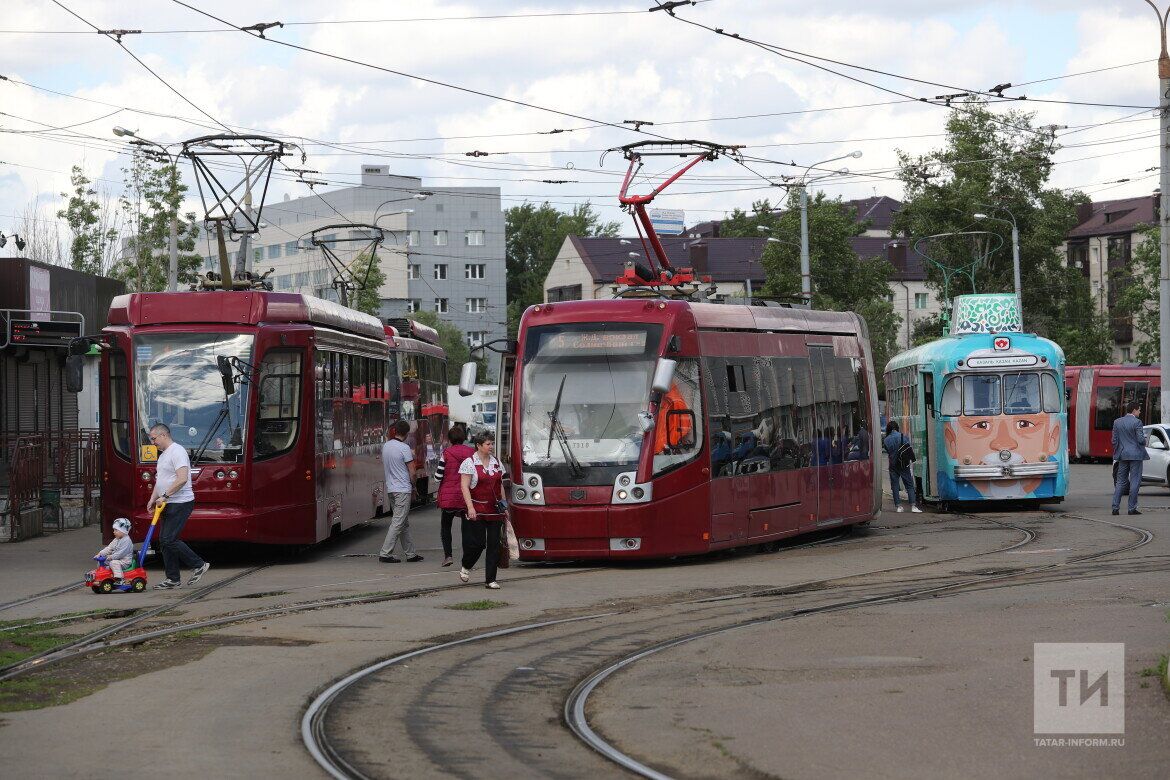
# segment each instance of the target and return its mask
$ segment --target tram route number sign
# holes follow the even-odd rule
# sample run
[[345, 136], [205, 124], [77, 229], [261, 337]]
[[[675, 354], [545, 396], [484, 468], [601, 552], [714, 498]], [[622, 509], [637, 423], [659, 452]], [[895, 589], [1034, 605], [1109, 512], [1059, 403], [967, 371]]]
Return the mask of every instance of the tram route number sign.
[[539, 352], [546, 356], [636, 355], [645, 352], [647, 333], [643, 331], [607, 331], [580, 331], [553, 333], [543, 337]]
[[62, 322], [22, 319], [12, 319], [9, 326], [9, 342], [15, 346], [27, 346], [68, 348], [70, 340], [81, 336], [81, 322]]

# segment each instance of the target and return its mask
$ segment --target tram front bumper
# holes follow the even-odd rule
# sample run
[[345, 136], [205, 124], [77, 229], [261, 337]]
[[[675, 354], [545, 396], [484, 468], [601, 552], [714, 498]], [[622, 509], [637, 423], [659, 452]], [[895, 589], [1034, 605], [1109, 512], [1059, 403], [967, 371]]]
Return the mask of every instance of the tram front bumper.
[[1055, 462], [1037, 462], [1035, 463], [1021, 463], [1003, 466], [982, 464], [974, 465], [959, 465], [955, 467], [955, 477], [970, 480], [995, 480], [1031, 478], [1055, 475], [1059, 472], [1059, 464]]

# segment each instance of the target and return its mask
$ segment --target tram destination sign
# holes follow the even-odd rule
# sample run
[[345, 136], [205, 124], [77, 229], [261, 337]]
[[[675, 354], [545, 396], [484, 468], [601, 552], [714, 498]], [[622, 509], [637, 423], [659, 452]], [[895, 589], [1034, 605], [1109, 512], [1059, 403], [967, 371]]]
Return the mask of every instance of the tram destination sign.
[[966, 363], [969, 368], [994, 368], [1017, 367], [1028, 367], [1037, 365], [1039, 359], [1034, 355], [1004, 355], [1002, 356], [974, 357], [969, 358]]
[[81, 336], [81, 322], [33, 320], [25, 319], [11, 319], [9, 327], [9, 343], [15, 346], [30, 346], [68, 348], [70, 340]]
[[543, 336], [539, 351], [542, 356], [568, 356], [635, 355], [642, 354], [645, 350], [648, 332], [639, 330], [627, 331], [605, 331], [577, 331], [554, 333]]

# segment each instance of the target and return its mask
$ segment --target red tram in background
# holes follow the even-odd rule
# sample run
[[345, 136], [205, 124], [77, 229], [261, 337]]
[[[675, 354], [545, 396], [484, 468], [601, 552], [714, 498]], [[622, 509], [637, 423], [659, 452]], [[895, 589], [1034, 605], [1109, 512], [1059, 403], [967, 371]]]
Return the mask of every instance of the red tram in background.
[[1160, 366], [1156, 364], [1127, 365], [1069, 366], [1065, 368], [1065, 380], [1068, 396], [1068, 443], [1070, 459], [1112, 459], [1111, 437], [1113, 422], [1124, 413], [1125, 406], [1134, 401], [1142, 406], [1141, 419], [1146, 424], [1157, 422], [1160, 416], [1159, 395], [1161, 388]]
[[858, 315], [773, 306], [725, 305], [655, 297], [539, 304], [524, 313], [514, 348], [502, 358], [497, 450], [511, 475], [511, 508], [522, 560], [667, 557], [768, 542], [820, 528], [868, 522], [880, 508], [879, 470], [875, 465], [876, 390], [867, 332]]
[[416, 321], [403, 318], [392, 320], [383, 328], [390, 351], [391, 373], [399, 379], [399, 398], [390, 408], [390, 423], [402, 418], [412, 423], [412, 432], [407, 442], [414, 449], [416, 472], [419, 476], [420, 495], [424, 498], [436, 492], [438, 486], [433, 477], [439, 453], [446, 444], [449, 425], [449, 410], [447, 399], [446, 353], [438, 344], [438, 333], [432, 328]]
[[388, 332], [378, 319], [330, 302], [297, 294], [253, 291], [124, 294], [111, 303], [109, 326], [103, 330], [100, 385], [103, 456], [103, 534], [117, 516], [130, 517], [136, 538], [143, 536], [150, 519], [144, 508], [153, 488], [157, 452], [146, 437], [149, 426], [162, 421], [191, 457], [196, 504], [183, 536], [195, 541], [234, 541], [267, 544], [311, 544], [370, 519], [383, 507], [385, 487], [379, 453], [389, 425], [400, 416], [431, 423], [422, 410], [445, 408], [445, 384], [432, 388], [425, 379], [444, 356], [436, 345]]

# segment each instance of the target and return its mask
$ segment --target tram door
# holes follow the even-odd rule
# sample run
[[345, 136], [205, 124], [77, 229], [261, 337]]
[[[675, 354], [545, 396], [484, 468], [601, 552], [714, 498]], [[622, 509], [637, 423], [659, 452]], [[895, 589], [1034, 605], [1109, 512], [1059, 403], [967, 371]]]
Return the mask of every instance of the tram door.
[[815, 415], [813, 450], [813, 462], [816, 474], [818, 502], [817, 524], [827, 524], [844, 516], [844, 480], [842, 458], [838, 455], [842, 446], [839, 410], [840, 404], [832, 346], [809, 345]]
[[923, 427], [921, 440], [924, 452], [917, 452], [920, 464], [923, 464], [920, 491], [920, 496], [933, 496], [937, 494], [937, 486], [933, 485], [934, 477], [937, 472], [937, 460], [938, 456], [936, 441], [941, 441], [941, 435], [937, 430], [933, 372], [922, 372], [920, 379], [922, 397], [920, 408], [924, 411], [920, 422]]

